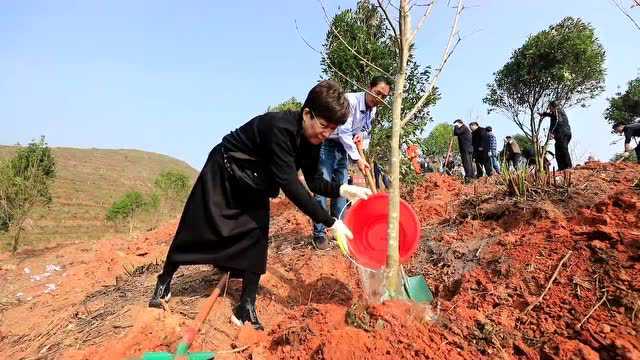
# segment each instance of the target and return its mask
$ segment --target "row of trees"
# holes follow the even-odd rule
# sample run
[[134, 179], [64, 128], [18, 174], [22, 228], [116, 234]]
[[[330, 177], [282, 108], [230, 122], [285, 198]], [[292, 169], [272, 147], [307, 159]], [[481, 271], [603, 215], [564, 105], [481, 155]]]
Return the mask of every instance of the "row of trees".
[[[523, 46], [515, 50], [510, 59], [495, 75], [494, 81], [488, 85], [488, 92], [483, 100], [489, 107], [489, 112], [500, 111], [516, 124], [526, 138], [520, 138], [519, 143], [530, 144], [537, 158], [541, 158], [547, 139], [542, 119], [537, 116], [537, 112], [542, 112], [551, 100], [558, 100], [562, 107], [585, 106], [604, 91], [605, 62], [605, 51], [595, 36], [593, 27], [579, 19], [568, 17], [560, 22], [530, 37]], [[615, 123], [628, 124], [640, 118], [640, 76], [628, 82], [626, 90], [618, 92], [608, 100], [609, 104], [603, 115], [604, 119], [611, 125]], [[427, 154], [442, 154], [448, 137], [446, 128], [448, 124], [438, 124], [423, 143]]]
[[38, 141], [34, 140], [26, 146], [18, 148], [15, 156], [0, 163], [0, 233], [13, 233], [10, 237], [10, 250], [15, 253], [18, 249], [25, 222], [35, 208], [48, 205], [51, 201], [50, 189], [55, 177], [55, 159], [43, 136]]

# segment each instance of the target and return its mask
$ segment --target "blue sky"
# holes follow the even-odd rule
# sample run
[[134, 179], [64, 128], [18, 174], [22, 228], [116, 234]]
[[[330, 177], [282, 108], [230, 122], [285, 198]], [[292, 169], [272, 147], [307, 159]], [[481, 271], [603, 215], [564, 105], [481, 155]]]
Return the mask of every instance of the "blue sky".
[[[292, 1], [63, 1], [5, 1], [0, 4], [0, 118], [4, 126], [0, 134], [0, 144], [25, 143], [44, 134], [51, 146], [111, 148], [134, 148], [167, 154], [186, 161], [197, 169], [201, 167], [209, 151], [224, 135], [272, 105], [292, 96], [303, 99], [307, 91], [320, 77], [320, 56], [307, 48], [296, 32], [294, 18], [300, 24], [302, 33], [313, 44], [320, 46], [328, 29], [316, 0]], [[585, 109], [573, 108], [568, 113], [574, 133], [574, 153], [580, 156], [591, 154], [606, 160], [623, 145], [609, 146], [612, 136], [602, 117], [607, 98], [637, 75], [640, 67], [640, 33], [608, 0], [572, 1], [475, 0], [460, 21], [463, 35], [470, 34], [460, 45], [439, 82], [442, 98], [433, 109], [436, 122], [449, 122], [458, 117], [479, 119], [481, 123], [493, 126], [498, 137], [517, 132], [510, 121], [498, 114], [487, 115], [482, 100], [493, 74], [530, 35], [569, 15], [583, 18], [594, 26], [607, 54], [606, 92]], [[454, 11], [441, 3], [417, 39], [417, 60], [424, 65], [438, 63]], [[354, 7], [355, 1], [326, 1], [328, 9], [333, 14], [340, 7]], [[631, 11], [640, 19], [640, 9]]]

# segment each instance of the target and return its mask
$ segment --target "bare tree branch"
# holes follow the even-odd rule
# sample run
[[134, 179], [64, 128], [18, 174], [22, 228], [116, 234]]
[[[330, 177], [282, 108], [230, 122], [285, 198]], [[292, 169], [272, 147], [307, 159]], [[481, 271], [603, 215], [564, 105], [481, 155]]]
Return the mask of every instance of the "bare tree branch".
[[383, 5], [381, 0], [377, 0], [378, 5], [381, 10], [386, 18], [389, 25], [394, 34], [394, 38], [395, 38], [398, 44], [398, 49], [400, 49], [401, 45], [400, 41], [400, 37], [398, 36], [398, 32], [387, 11], [385, 6]]
[[393, 4], [391, 0], [389, 0], [387, 1], [387, 5], [388, 5], [395, 9], [399, 12], [400, 10], [401, 9], [397, 6]]
[[306, 45], [311, 49], [320, 55], [323, 60], [325, 60], [328, 65], [337, 73], [345, 79], [360, 89], [374, 97], [378, 99], [382, 102], [385, 107], [391, 108], [389, 104], [383, 99], [371, 92], [365, 87], [348, 77], [338, 70], [322, 52], [312, 46], [304, 37], [301, 33], [298, 25], [296, 19], [294, 21], [296, 28], [298, 34]]
[[[631, 16], [627, 10], [623, 8], [621, 4], [616, 0], [610, 0], [610, 2], [614, 4], [633, 24], [639, 31], [640, 29], [640, 24]], [[633, 1], [637, 4], [633, 6], [640, 6], [640, 0], [635, 0]]]
[[[443, 53], [442, 61], [431, 80], [427, 90], [413, 108], [404, 118], [401, 123], [403, 127], [422, 107], [427, 99], [431, 94], [434, 89], [439, 77], [452, 54], [462, 39], [458, 36], [458, 25], [463, 9], [463, 0], [458, 0], [458, 4], [456, 12], [446, 48]], [[453, 39], [456, 35], [458, 38], [454, 45], [453, 43]]]
[[336, 35], [343, 44], [355, 55], [367, 64], [371, 66], [385, 75], [389, 77], [393, 77], [391, 75], [368, 60], [366, 59], [357, 52], [347, 43], [336, 29], [332, 25], [323, 2], [322, 0], [318, 0], [323, 11], [325, 19], [328, 25], [331, 29]]
[[413, 33], [410, 38], [410, 43], [414, 42], [418, 33], [419, 32], [426, 21], [430, 16], [432, 13], [432, 11], [435, 6], [436, 0], [434, 0], [429, 3], [424, 5], [428, 7], [426, 8], [425, 12], [421, 18], [417, 23], [415, 31]]

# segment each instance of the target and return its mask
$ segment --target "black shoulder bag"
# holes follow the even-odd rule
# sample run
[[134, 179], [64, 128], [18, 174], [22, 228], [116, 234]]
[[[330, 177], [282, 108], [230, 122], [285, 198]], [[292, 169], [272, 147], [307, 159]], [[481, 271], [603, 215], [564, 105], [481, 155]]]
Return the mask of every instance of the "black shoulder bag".
[[255, 190], [263, 191], [268, 190], [270, 186], [263, 164], [257, 159], [241, 152], [228, 152], [223, 149], [224, 164], [227, 171], [243, 186]]

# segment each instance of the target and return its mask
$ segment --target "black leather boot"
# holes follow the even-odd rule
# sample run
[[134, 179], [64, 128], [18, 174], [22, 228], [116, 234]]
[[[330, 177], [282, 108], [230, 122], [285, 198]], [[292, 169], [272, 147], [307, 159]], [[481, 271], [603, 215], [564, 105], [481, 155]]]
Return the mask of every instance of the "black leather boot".
[[163, 307], [162, 302], [165, 302], [169, 300], [171, 296], [170, 285], [172, 278], [171, 276], [167, 276], [160, 274], [157, 281], [154, 292], [149, 302], [149, 307], [158, 308], [162, 309]]
[[264, 328], [258, 319], [256, 310], [255, 303], [251, 303], [245, 301], [237, 305], [233, 310], [233, 314], [231, 320], [234, 324], [238, 326], [242, 326], [245, 322], [249, 322], [255, 330], [264, 330]]
[[233, 309], [233, 313], [231, 320], [236, 326], [242, 326], [245, 322], [249, 322], [257, 330], [264, 330], [264, 329], [257, 316], [255, 305], [257, 292], [259, 281], [261, 275], [257, 273], [246, 271], [243, 276], [243, 288], [239, 304]]

